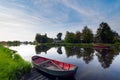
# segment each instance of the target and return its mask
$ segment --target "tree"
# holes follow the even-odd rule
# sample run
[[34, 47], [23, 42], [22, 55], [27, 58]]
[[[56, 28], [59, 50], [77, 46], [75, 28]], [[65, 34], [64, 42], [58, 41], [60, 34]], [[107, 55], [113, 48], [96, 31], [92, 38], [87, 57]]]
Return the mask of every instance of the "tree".
[[71, 32], [68, 32], [67, 30], [65, 37], [65, 42], [72, 43], [74, 43], [74, 36], [75, 34]]
[[82, 38], [84, 43], [89, 43], [93, 42], [93, 34], [92, 30], [90, 30], [86, 25], [82, 31]]
[[35, 39], [37, 43], [45, 43], [46, 41], [45, 37], [47, 37], [45, 35], [37, 34], [36, 35]]
[[63, 33], [58, 33], [57, 35], [57, 39], [60, 40], [61, 40], [62, 34]]
[[74, 36], [75, 41], [73, 42], [77, 43], [80, 43], [81, 41], [81, 35], [80, 31], [77, 31], [75, 35]]
[[39, 34], [36, 34], [35, 41], [38, 43], [46, 43], [54, 41], [53, 40], [53, 39], [47, 37], [47, 34], [43, 35]]
[[118, 33], [114, 31], [113, 32], [114, 37], [113, 40], [114, 43], [120, 42], [120, 37]]
[[75, 32], [77, 33], [69, 32], [67, 30], [65, 37], [65, 42], [72, 43], [80, 43], [81, 41], [81, 35], [80, 31]]
[[96, 42], [103, 43], [113, 43], [114, 36], [113, 32], [110, 27], [107, 23], [102, 22], [97, 30], [96, 37], [95, 35], [96, 41]]

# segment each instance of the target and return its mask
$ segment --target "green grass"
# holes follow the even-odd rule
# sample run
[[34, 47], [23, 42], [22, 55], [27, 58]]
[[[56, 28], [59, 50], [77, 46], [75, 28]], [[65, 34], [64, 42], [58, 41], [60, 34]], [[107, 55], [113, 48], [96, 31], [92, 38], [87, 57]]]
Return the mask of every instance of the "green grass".
[[[42, 45], [51, 46], [49, 47], [60, 46], [77, 46], [85, 48], [84, 47], [86, 48], [87, 47], [93, 47], [94, 43], [46, 43], [42, 43]], [[95, 43], [95, 44], [99, 45], [110, 46], [119, 46], [120, 48], [120, 43], [111, 44], [107, 43], [109, 44], [105, 43]]]
[[0, 45], [0, 80], [18, 80], [16, 79], [20, 78], [26, 73], [30, 70], [31, 66], [31, 64], [27, 62], [24, 61], [18, 54], [14, 53], [13, 52], [13, 51]]
[[91, 42], [90, 44], [86, 43], [81, 43], [83, 44], [79, 43], [54, 43], [56, 44], [52, 43], [44, 43], [43, 45], [54, 47], [55, 46], [75, 46], [84, 47], [82, 48], [87, 47], [93, 47], [93, 44]]

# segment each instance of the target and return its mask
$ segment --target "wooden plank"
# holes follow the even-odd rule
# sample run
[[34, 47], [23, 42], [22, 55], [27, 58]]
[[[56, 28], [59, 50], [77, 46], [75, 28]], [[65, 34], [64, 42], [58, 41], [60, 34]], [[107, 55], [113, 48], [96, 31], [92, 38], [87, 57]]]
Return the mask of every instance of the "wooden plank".
[[21, 80], [52, 80], [43, 75], [39, 72], [37, 71], [39, 70], [33, 69], [32, 69], [30, 73], [24, 77], [25, 78]]
[[75, 78], [73, 77], [64, 78], [60, 78], [53, 76], [47, 74], [37, 70], [38, 69], [32, 68], [34, 69], [31, 69], [30, 73], [26, 74], [21, 80], [75, 80]]
[[62, 71], [66, 71], [63, 69], [52, 61], [51, 62]]

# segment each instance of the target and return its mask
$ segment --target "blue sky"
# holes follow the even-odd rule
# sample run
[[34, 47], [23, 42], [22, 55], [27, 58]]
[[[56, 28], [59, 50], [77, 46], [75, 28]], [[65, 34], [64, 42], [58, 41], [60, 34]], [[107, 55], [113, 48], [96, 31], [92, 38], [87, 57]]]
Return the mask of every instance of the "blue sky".
[[95, 33], [101, 22], [107, 22], [113, 30], [117, 31], [120, 34], [120, 10], [120, 0], [0, 0], [0, 41], [6, 40], [4, 41], [13, 40], [17, 40], [26, 41], [24, 40], [33, 41], [37, 32], [38, 33], [44, 34], [47, 33], [48, 35], [48, 37], [52, 37], [55, 38], [58, 32], [62, 32], [64, 36], [66, 32], [66, 31], [70, 31], [75, 32], [79, 30], [80, 32], [86, 25]]

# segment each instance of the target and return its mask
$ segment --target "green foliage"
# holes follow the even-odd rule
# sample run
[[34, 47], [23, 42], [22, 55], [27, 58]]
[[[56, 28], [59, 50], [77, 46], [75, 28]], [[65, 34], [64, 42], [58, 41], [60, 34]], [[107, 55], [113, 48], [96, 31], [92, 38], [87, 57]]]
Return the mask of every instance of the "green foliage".
[[92, 30], [90, 30], [86, 25], [82, 31], [82, 38], [84, 43], [89, 43], [93, 42], [93, 35]]
[[65, 42], [70, 43], [81, 43], [83, 39], [84, 44], [85, 43], [89, 43], [93, 42], [93, 35], [92, 31], [88, 28], [86, 27], [88, 26], [84, 27], [84, 29], [83, 29], [81, 34], [80, 31], [75, 32], [77, 33], [68, 32], [67, 30], [65, 37]]
[[67, 43], [94, 43], [92, 42], [99, 43], [116, 43], [120, 42], [120, 37], [118, 33], [112, 30], [111, 30], [110, 26], [106, 23], [102, 22], [97, 30], [96, 34], [94, 35], [91, 29], [89, 29], [86, 25], [82, 31], [82, 33], [79, 31], [78, 31], [75, 33], [67, 31], [65, 36], [64, 41], [61, 40], [62, 33], [59, 32], [57, 35], [57, 39], [54, 39], [54, 40], [50, 38], [47, 37], [47, 34], [43, 35], [39, 34], [36, 34], [35, 41], [35, 42], [40, 43], [52, 43], [52, 42], [56, 44], [57, 43], [65, 43], [63, 42]]
[[9, 49], [2, 46], [0, 46], [0, 80], [17, 80], [19, 78], [20, 79], [23, 75], [29, 71], [31, 67], [30, 63], [24, 61], [19, 55], [14, 53]]
[[21, 44], [20, 41], [8, 41], [7, 44], [9, 46], [19, 46]]
[[75, 39], [74, 38], [75, 34], [71, 32], [68, 32], [67, 30], [65, 38], [65, 42], [70, 43], [74, 43], [75, 41], [74, 42]]
[[74, 39], [75, 43], [80, 43], [81, 41], [81, 37], [82, 33], [81, 35], [80, 31], [77, 31], [75, 35], [74, 34]]
[[120, 41], [120, 37], [118, 33], [114, 31], [113, 34], [114, 35], [113, 42], [115, 43], [119, 43]]
[[76, 33], [70, 32], [67, 31], [65, 37], [65, 42], [70, 43], [80, 43], [81, 41], [81, 34], [78, 30]]
[[118, 33], [114, 32], [113, 33], [113, 29], [112, 31], [110, 27], [107, 23], [102, 22], [100, 25], [100, 26], [97, 30], [96, 36], [95, 37], [95, 41], [101, 43], [113, 43], [119, 40], [117, 35], [116, 37], [116, 34]]
[[57, 35], [57, 39], [60, 40], [61, 40], [62, 35], [63, 34], [59, 32]]
[[53, 41], [53, 39], [47, 37], [47, 34], [43, 35], [39, 34], [36, 34], [35, 41], [38, 43], [48, 43]]

